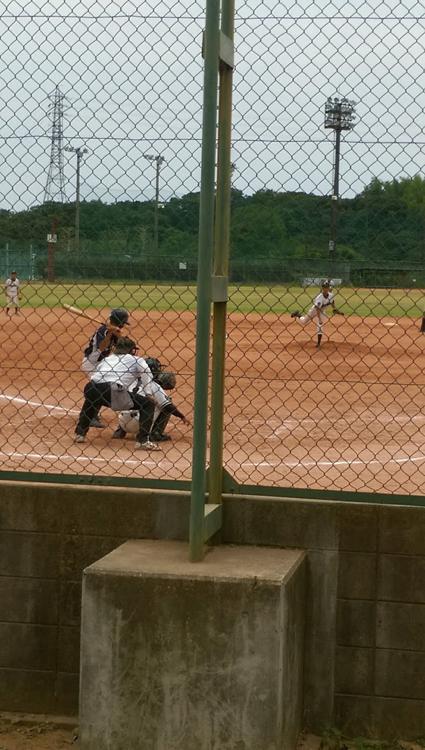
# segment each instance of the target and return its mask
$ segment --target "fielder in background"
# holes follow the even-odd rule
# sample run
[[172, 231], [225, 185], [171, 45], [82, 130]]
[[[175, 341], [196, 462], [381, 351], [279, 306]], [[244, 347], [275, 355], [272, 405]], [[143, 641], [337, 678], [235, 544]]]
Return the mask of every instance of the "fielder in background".
[[186, 426], [190, 424], [184, 415], [172, 404], [165, 404], [162, 389], [153, 379], [152, 372], [144, 359], [136, 355], [138, 348], [135, 342], [128, 338], [120, 337], [114, 348], [114, 353], [100, 361], [84, 389], [85, 398], [75, 432], [75, 442], [83, 443], [93, 417], [101, 406], [107, 406], [116, 411], [137, 410], [139, 418], [135, 448], [151, 451], [159, 450], [158, 445], [150, 440], [150, 433], [156, 405], [163, 410], [179, 417]]
[[[123, 327], [128, 324], [129, 316], [128, 312], [124, 309], [120, 308], [116, 308], [111, 310], [108, 322], [100, 326], [94, 333], [84, 351], [84, 356], [81, 367], [89, 379], [99, 363], [109, 355], [121, 335]], [[99, 416], [97, 412], [92, 418], [91, 427], [103, 428], [107, 426], [99, 420]]]
[[9, 311], [11, 307], [15, 306], [15, 314], [19, 313], [20, 286], [21, 286], [20, 281], [17, 276], [16, 271], [12, 271], [10, 276], [5, 282], [4, 287], [6, 299], [6, 312], [9, 316], [11, 314]]
[[320, 349], [323, 331], [323, 325], [328, 319], [325, 309], [330, 306], [333, 314], [337, 314], [344, 315], [344, 313], [336, 309], [334, 299], [334, 295], [331, 291], [331, 287], [330, 282], [326, 280], [322, 282], [321, 291], [313, 301], [313, 305], [305, 315], [301, 315], [299, 311], [291, 312], [291, 317], [297, 319], [300, 324], [305, 325], [315, 318], [317, 327], [317, 342], [316, 347]]

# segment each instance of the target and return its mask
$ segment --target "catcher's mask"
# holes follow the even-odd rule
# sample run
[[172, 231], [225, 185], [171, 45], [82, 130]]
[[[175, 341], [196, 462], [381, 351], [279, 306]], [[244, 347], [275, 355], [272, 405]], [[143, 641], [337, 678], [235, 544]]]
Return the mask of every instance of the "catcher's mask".
[[154, 376], [161, 372], [162, 370], [162, 366], [160, 361], [156, 358], [150, 357], [146, 357], [145, 360], [146, 363], [149, 367], [151, 371]]
[[114, 348], [114, 354], [125, 354], [129, 353], [134, 354], [138, 349], [137, 344], [132, 340], [127, 337], [120, 337], [117, 341]]
[[128, 323], [129, 318], [129, 314], [125, 309], [121, 308], [117, 308], [112, 310], [110, 314], [110, 322], [114, 325], [121, 327]]

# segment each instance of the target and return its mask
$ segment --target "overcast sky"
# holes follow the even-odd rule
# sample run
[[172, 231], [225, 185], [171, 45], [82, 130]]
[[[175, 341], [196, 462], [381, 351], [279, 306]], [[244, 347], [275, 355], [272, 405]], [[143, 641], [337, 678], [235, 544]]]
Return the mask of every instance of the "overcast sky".
[[[205, 15], [205, 2], [78, 2], [71, 0], [8, 2], [0, 12], [1, 187], [0, 207], [20, 210], [43, 202], [50, 157], [51, 115], [49, 97], [58, 85], [64, 96], [64, 145], [89, 149], [81, 168], [82, 198], [108, 200], [150, 200], [154, 196], [155, 168], [142, 154], [160, 154], [166, 159], [161, 169], [161, 199], [199, 190], [202, 101], [201, 38]], [[343, 136], [341, 170], [341, 193], [348, 197], [360, 192], [374, 176], [387, 180], [424, 172], [424, 76], [425, 12], [422, 4], [413, 0], [350, 0], [314, 0], [236, 0], [233, 136], [234, 185], [248, 195], [260, 189], [302, 191], [325, 195], [331, 192], [333, 134], [323, 129], [324, 105], [328, 96], [345, 96], [357, 102], [355, 130]], [[66, 196], [72, 201], [75, 188], [75, 154], [64, 153]]]

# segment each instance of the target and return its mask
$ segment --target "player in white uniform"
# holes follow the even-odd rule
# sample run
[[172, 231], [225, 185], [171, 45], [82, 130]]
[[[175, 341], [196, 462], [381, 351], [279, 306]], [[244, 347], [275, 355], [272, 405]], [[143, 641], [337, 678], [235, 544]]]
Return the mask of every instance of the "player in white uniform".
[[158, 446], [149, 439], [154, 415], [155, 405], [164, 412], [178, 416], [186, 426], [190, 424], [184, 415], [174, 406], [161, 387], [155, 382], [150, 368], [144, 359], [136, 355], [137, 347], [134, 341], [126, 337], [120, 337], [115, 345], [114, 353], [100, 361], [84, 389], [84, 402], [75, 431], [75, 442], [83, 444], [91, 422], [101, 406], [106, 406], [118, 411], [135, 409], [139, 412], [138, 429], [135, 446], [136, 449], [159, 450]]
[[331, 305], [333, 314], [339, 314], [343, 315], [344, 313], [336, 309], [334, 299], [334, 295], [331, 291], [331, 286], [329, 281], [324, 281], [321, 286], [321, 291], [313, 301], [313, 305], [305, 315], [301, 315], [299, 311], [291, 312], [291, 317], [296, 318], [300, 324], [305, 325], [311, 320], [315, 319], [317, 327], [317, 348], [320, 348], [324, 324], [328, 319], [325, 309]]
[[19, 310], [20, 286], [20, 282], [17, 276], [16, 271], [12, 271], [10, 276], [5, 282], [4, 288], [6, 297], [6, 312], [9, 316], [9, 310], [13, 305], [15, 308], [15, 314], [17, 314]]

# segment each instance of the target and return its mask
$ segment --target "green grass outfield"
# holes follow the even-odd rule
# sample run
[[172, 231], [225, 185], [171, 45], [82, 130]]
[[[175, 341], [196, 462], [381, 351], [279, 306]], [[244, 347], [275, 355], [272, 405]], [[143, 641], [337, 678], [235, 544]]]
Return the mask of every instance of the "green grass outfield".
[[[196, 286], [174, 285], [116, 283], [106, 284], [98, 283], [88, 284], [78, 283], [70, 284], [39, 282], [28, 282], [23, 284], [21, 303], [23, 307], [56, 307], [66, 304], [74, 305], [82, 309], [93, 308], [101, 309], [122, 306], [130, 310], [159, 311], [176, 310], [174, 311], [196, 310]], [[337, 289], [335, 298], [336, 306], [348, 315], [384, 317], [421, 317], [425, 309], [425, 291], [418, 289], [403, 290], [399, 289], [354, 289], [347, 287]], [[231, 286], [229, 288], [228, 312], [285, 314], [295, 310], [306, 311], [311, 306], [313, 298], [320, 292], [314, 286], [304, 290], [300, 287], [266, 286]]]

